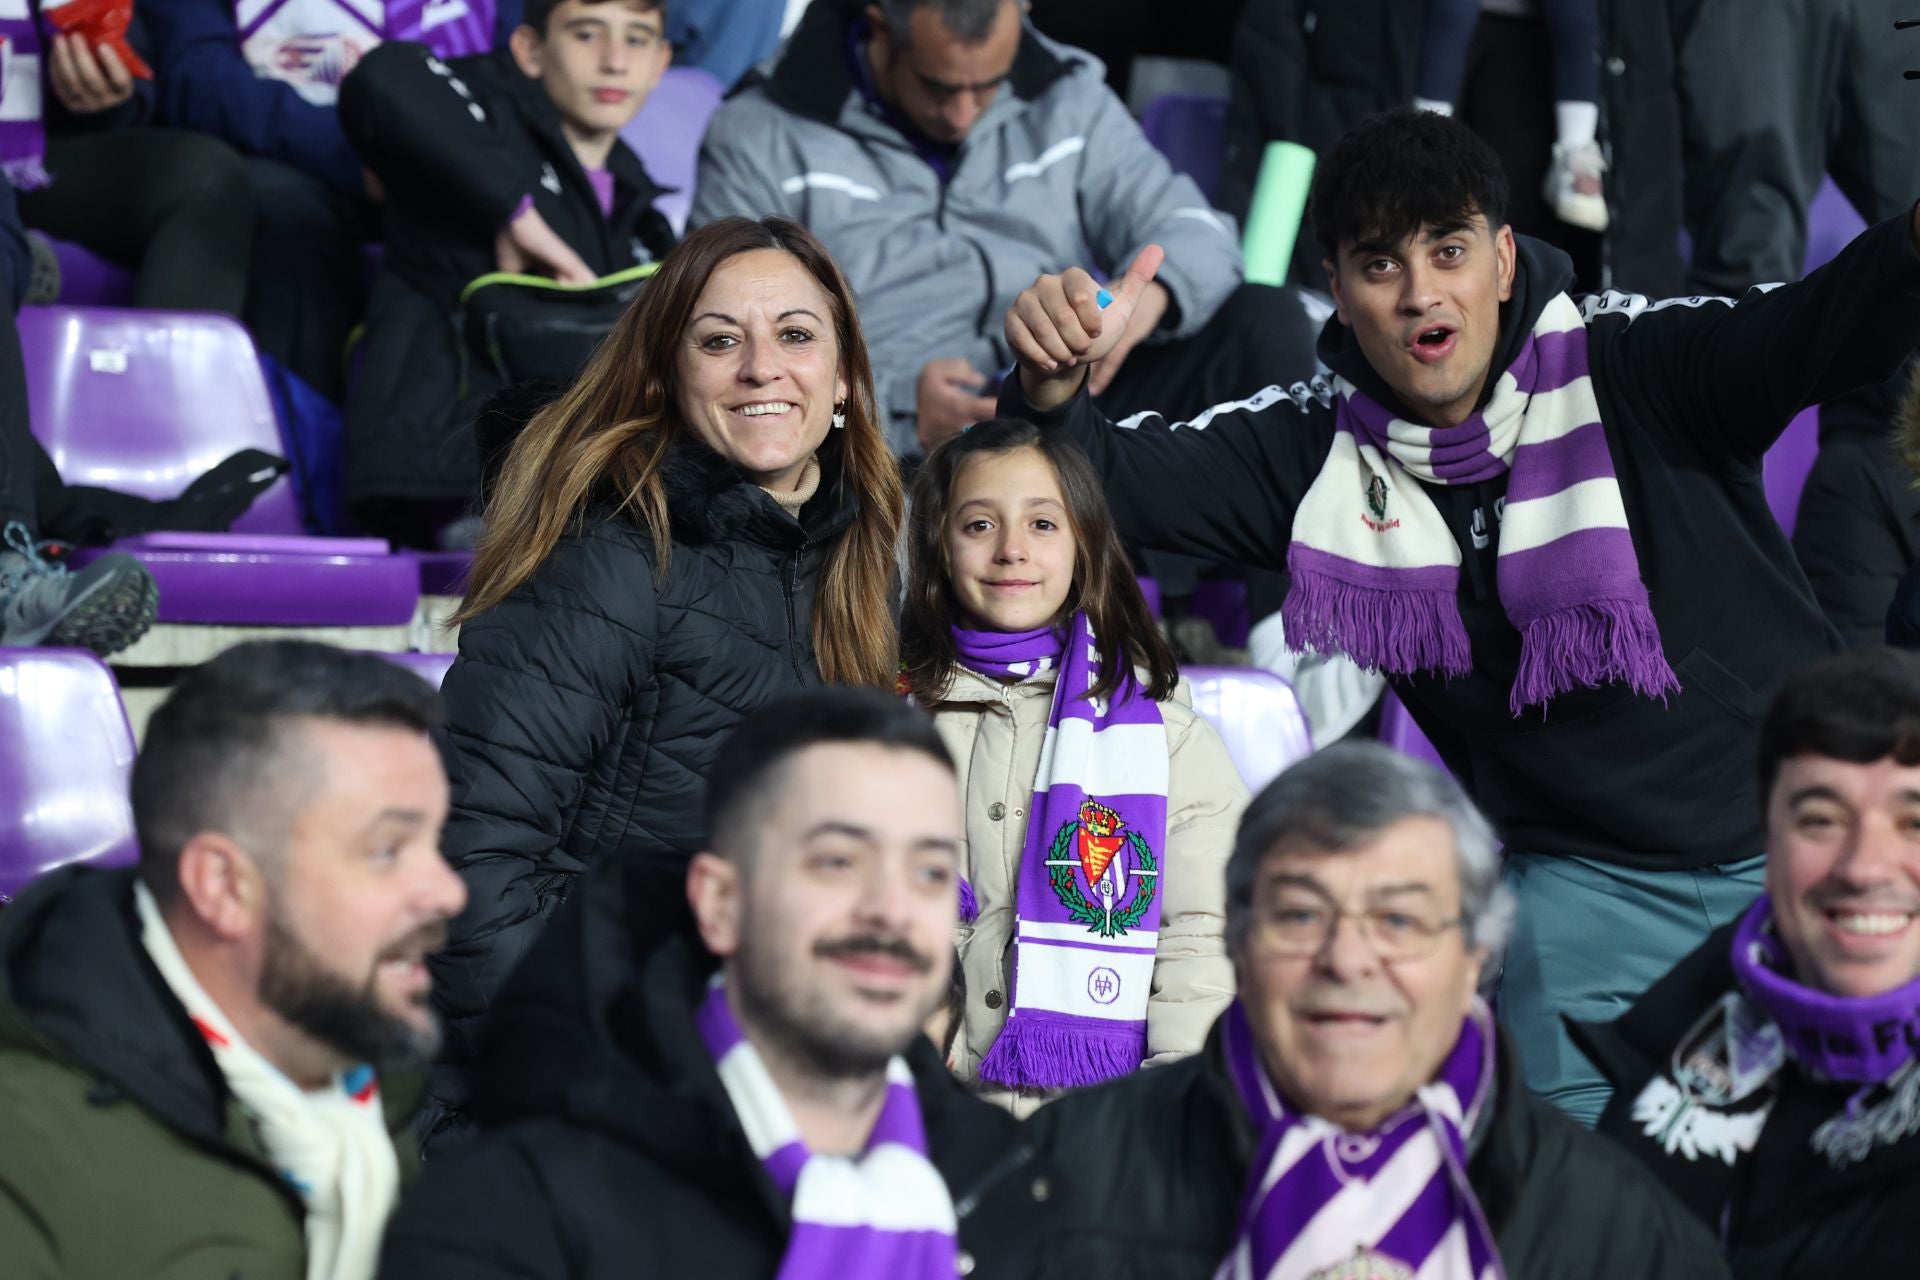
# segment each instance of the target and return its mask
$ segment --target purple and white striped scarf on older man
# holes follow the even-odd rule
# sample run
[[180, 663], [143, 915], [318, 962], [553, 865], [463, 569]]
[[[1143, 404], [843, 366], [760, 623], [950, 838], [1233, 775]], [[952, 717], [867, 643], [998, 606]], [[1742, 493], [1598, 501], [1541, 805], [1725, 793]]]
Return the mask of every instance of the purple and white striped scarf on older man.
[[40, 5], [32, 0], [6, 0], [0, 4], [0, 175], [18, 190], [35, 190], [49, 185], [52, 180], [44, 166], [45, 140], [43, 109], [45, 48], [38, 18]]
[[1345, 380], [1336, 380], [1336, 431], [1328, 459], [1297, 510], [1287, 559], [1294, 582], [1282, 610], [1286, 634], [1300, 648], [1347, 653], [1363, 666], [1400, 676], [1426, 670], [1461, 676], [1471, 669], [1471, 653], [1456, 599], [1462, 552], [1435, 504], [1414, 480], [1443, 485], [1477, 484], [1510, 474], [1498, 536], [1497, 595], [1522, 638], [1521, 657], [1509, 703], [1514, 714], [1574, 688], [1624, 680], [1642, 697], [1661, 698], [1680, 689], [1661, 647], [1589, 373], [1586, 329], [1579, 307], [1563, 293], [1551, 298], [1483, 410], [1456, 427], [1437, 428], [1405, 421]]
[[1356, 1135], [1323, 1118], [1299, 1112], [1279, 1096], [1262, 1064], [1244, 1008], [1237, 1000], [1224, 1015], [1223, 1046], [1236, 1092], [1261, 1131], [1243, 1199], [1239, 1233], [1214, 1280], [1307, 1280], [1319, 1277], [1419, 1277], [1423, 1280], [1505, 1280], [1505, 1270], [1467, 1174], [1467, 1139], [1492, 1101], [1496, 1082], [1492, 1018], [1485, 1004], [1476, 999], [1458, 1040], [1432, 1081], [1418, 1089], [1413, 1100], [1370, 1132]]
[[1066, 629], [1010, 633], [953, 630], [960, 664], [991, 678], [1018, 680], [1058, 666], [1052, 706], [1036, 775], [1015, 891], [1014, 953], [1010, 1015], [979, 1068], [981, 1078], [1014, 1088], [1054, 1089], [1094, 1084], [1136, 1071], [1147, 1056], [1147, 1013], [1161, 914], [1160, 882], [1168, 823], [1169, 748], [1161, 710], [1129, 673], [1112, 696], [1096, 702], [1085, 696], [1099, 678], [1102, 662], [1085, 611], [1078, 611]]
[[792, 1231], [775, 1280], [951, 1280], [957, 1273], [957, 1218], [948, 1187], [931, 1160], [911, 1070], [899, 1055], [889, 1061], [885, 1097], [864, 1153], [857, 1158], [823, 1156], [810, 1152], [758, 1051], [744, 1035], [728, 1002], [723, 980], [716, 978], [695, 1014], [698, 1029], [751, 1146], [791, 1208]]

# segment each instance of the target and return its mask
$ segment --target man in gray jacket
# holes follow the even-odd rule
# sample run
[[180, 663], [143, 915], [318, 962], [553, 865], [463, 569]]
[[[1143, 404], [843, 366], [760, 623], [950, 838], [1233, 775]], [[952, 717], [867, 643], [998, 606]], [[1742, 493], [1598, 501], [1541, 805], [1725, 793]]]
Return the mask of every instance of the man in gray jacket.
[[993, 392], [1013, 361], [1000, 325], [1008, 305], [1036, 277], [1074, 264], [1115, 275], [1149, 241], [1166, 245], [1168, 264], [1135, 317], [1117, 363], [1110, 357], [1095, 375], [1094, 391], [1116, 419], [1150, 408], [1196, 408], [1311, 373], [1313, 329], [1293, 293], [1243, 284], [1237, 228], [1156, 151], [1107, 85], [1097, 59], [1044, 38], [1026, 20], [1019, 0], [816, 0], [784, 49], [748, 77], [712, 120], [703, 142], [692, 221], [696, 225], [730, 214], [783, 214], [803, 222], [832, 249], [859, 297], [881, 402], [896, 451], [911, 458], [994, 410]]

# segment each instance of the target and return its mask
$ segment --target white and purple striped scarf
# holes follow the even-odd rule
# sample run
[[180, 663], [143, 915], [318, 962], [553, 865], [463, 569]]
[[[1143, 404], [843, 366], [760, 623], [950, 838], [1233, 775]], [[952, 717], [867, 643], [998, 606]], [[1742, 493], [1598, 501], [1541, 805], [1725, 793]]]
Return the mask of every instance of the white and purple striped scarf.
[[793, 1117], [757, 1050], [744, 1035], [730, 1007], [723, 980], [716, 978], [696, 1013], [697, 1027], [751, 1146], [790, 1207], [794, 1226], [775, 1280], [949, 1280], [957, 1274], [957, 1218], [947, 1184], [928, 1158], [927, 1142], [911, 1071], [898, 1055], [888, 1062], [886, 1094], [864, 1153], [857, 1159], [815, 1155], [805, 1146]]
[[388, 39], [423, 43], [439, 58], [457, 58], [488, 51], [493, 46], [496, 0], [236, 0], [233, 10], [242, 53], [257, 76], [287, 83], [304, 99], [316, 105], [333, 106], [341, 83], [365, 53]]
[[1336, 431], [1327, 461], [1297, 510], [1287, 561], [1294, 580], [1282, 611], [1286, 635], [1298, 648], [1349, 654], [1364, 667], [1402, 676], [1425, 670], [1460, 676], [1471, 670], [1471, 653], [1457, 598], [1461, 550], [1434, 502], [1414, 480], [1443, 485], [1477, 484], [1510, 474], [1498, 536], [1497, 594], [1522, 639], [1521, 658], [1509, 702], [1514, 715], [1572, 689], [1625, 680], [1642, 697], [1663, 698], [1680, 687], [1665, 657], [1640, 570], [1587, 363], [1587, 335], [1580, 308], [1563, 293], [1548, 301], [1516, 360], [1503, 372], [1484, 410], [1454, 428], [1435, 428], [1402, 420], [1348, 382], [1337, 379]]
[[1289, 1109], [1263, 1068], [1243, 1006], [1236, 1000], [1224, 1016], [1224, 1049], [1236, 1091], [1263, 1132], [1252, 1164], [1236, 1242], [1216, 1272], [1216, 1280], [1315, 1280], [1319, 1277], [1417, 1276], [1421, 1280], [1505, 1280], [1504, 1268], [1468, 1177], [1466, 1142], [1496, 1087], [1491, 1014], [1477, 998], [1455, 1046], [1432, 1082], [1418, 1090], [1413, 1101], [1368, 1134], [1353, 1134], [1326, 1120]]
[[43, 84], [45, 47], [38, 21], [39, 5], [33, 0], [0, 0], [0, 174], [18, 190], [35, 190], [49, 185], [52, 179], [44, 167], [45, 144]]
[[1160, 878], [1167, 831], [1168, 743], [1161, 712], [1129, 672], [1112, 698], [1094, 702], [1084, 695], [1098, 681], [1102, 662], [1083, 610], [1065, 630], [1000, 633], [953, 630], [961, 665], [992, 678], [1017, 680], [1059, 666], [1052, 706], [1036, 777], [1015, 892], [1014, 958], [1009, 1017], [979, 1068], [981, 1078], [1015, 1088], [1055, 1089], [1095, 1084], [1136, 1071], [1147, 1056], [1147, 1015], [1161, 914]]

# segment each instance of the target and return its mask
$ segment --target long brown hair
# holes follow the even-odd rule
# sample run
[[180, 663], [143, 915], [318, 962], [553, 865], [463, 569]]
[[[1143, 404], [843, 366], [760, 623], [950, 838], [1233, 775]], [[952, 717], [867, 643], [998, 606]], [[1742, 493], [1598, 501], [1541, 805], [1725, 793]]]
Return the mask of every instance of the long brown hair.
[[515, 441], [495, 482], [467, 593], [453, 621], [470, 621], [526, 583], [599, 493], [614, 494], [620, 512], [645, 525], [654, 542], [658, 574], [664, 582], [670, 559], [670, 522], [662, 469], [673, 442], [692, 431], [678, 409], [678, 350], [701, 292], [718, 266], [740, 253], [773, 248], [789, 253], [812, 275], [831, 301], [842, 371], [848, 388], [844, 430], [832, 431], [837, 449], [821, 449], [823, 492], [844, 484], [858, 497], [855, 523], [832, 546], [821, 578], [813, 623], [813, 650], [823, 679], [833, 683], [886, 685], [895, 677], [896, 631], [888, 604], [904, 497], [898, 467], [881, 428], [872, 387], [872, 369], [849, 286], [828, 251], [806, 229], [789, 219], [728, 217], [695, 231], [669, 253], [567, 392], [537, 414]]
[[908, 581], [900, 629], [905, 686], [922, 705], [931, 706], [945, 696], [959, 660], [951, 629], [961, 618], [945, 541], [955, 482], [966, 460], [981, 454], [1003, 455], [1025, 447], [1037, 450], [1051, 466], [1061, 489], [1075, 545], [1074, 582], [1053, 625], [1064, 626], [1077, 610], [1084, 609], [1103, 656], [1099, 677], [1087, 696], [1097, 699], [1109, 696], [1139, 667], [1147, 672], [1144, 693], [1157, 702], [1170, 696], [1179, 676], [1174, 655], [1155, 625], [1115, 529], [1099, 475], [1083, 451], [1056, 432], [1044, 432], [1024, 420], [996, 419], [977, 424], [943, 443], [926, 458], [915, 479], [910, 513]]

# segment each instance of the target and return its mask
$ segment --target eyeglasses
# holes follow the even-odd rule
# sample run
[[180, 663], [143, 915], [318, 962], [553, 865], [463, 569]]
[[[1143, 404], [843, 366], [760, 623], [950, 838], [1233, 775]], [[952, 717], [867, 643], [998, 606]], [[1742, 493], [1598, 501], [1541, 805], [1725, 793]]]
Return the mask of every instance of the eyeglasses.
[[1381, 960], [1391, 962], [1416, 960], [1432, 953], [1448, 930], [1464, 925], [1465, 915], [1444, 919], [1415, 908], [1377, 907], [1355, 912], [1331, 904], [1282, 901], [1253, 907], [1250, 918], [1249, 940], [1258, 952], [1292, 959], [1318, 956], [1333, 939], [1342, 919], [1354, 919], [1364, 940]]

